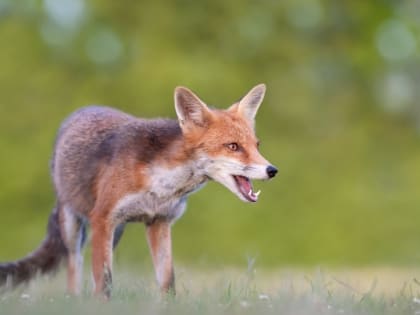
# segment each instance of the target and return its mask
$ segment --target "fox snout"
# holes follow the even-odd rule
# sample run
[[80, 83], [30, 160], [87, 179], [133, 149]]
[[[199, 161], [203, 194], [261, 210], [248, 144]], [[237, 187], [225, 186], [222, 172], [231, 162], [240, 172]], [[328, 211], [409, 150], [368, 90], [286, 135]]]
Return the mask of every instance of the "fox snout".
[[274, 178], [278, 171], [277, 168], [272, 165], [271, 165], [266, 168], [266, 172], [269, 178]]

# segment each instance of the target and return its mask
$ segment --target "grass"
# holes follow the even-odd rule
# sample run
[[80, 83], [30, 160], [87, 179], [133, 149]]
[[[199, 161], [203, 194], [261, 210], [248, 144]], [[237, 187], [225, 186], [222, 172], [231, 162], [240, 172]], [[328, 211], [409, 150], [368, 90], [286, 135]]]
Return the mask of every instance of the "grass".
[[161, 297], [150, 274], [142, 278], [135, 272], [115, 276], [116, 280], [111, 301], [104, 302], [91, 297], [90, 286], [87, 280], [81, 297], [71, 297], [64, 293], [64, 274], [48, 279], [38, 279], [26, 288], [19, 288], [13, 292], [7, 292], [0, 296], [0, 314], [14, 315], [35, 314], [45, 315], [50, 314], [98, 314], [102, 315], [113, 314], [204, 314], [288, 314], [292, 315], [309, 314], [313, 315], [322, 314], [355, 315], [420, 314], [420, 283], [415, 277], [420, 270], [377, 269], [329, 271], [315, 270], [284, 270], [259, 272], [251, 266], [245, 271], [241, 272], [235, 269], [228, 269], [216, 271], [192, 271], [188, 269], [181, 269], [177, 274], [177, 296]]

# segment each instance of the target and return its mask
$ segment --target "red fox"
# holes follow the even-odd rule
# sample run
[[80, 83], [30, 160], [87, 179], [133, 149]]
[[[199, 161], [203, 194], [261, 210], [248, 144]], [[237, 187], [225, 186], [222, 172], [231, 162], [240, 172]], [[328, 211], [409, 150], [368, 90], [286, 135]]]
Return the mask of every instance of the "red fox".
[[92, 106], [80, 109], [65, 120], [59, 130], [51, 163], [51, 172], [56, 193], [56, 205], [49, 218], [47, 235], [39, 248], [21, 260], [0, 264], [0, 286], [8, 288], [27, 282], [36, 275], [55, 271], [64, 259], [67, 264], [68, 290], [72, 295], [80, 292], [83, 259], [82, 252], [86, 237], [86, 225], [91, 224], [92, 266], [95, 294], [106, 298], [110, 298], [112, 278], [112, 254], [120, 239], [126, 222], [143, 222], [146, 226], [146, 233], [158, 284], [162, 292], [175, 292], [171, 244], [171, 225], [184, 213], [187, 197], [210, 180], [218, 181], [245, 202], [257, 202], [260, 191], [254, 192], [251, 179], [265, 180], [274, 177], [278, 171], [258, 151], [259, 142], [254, 133], [254, 118], [266, 92], [265, 84], [260, 84], [251, 89], [242, 99], [225, 110], [211, 109], [191, 91], [184, 87], [177, 87], [174, 94], [175, 108], [178, 120], [162, 119], [147, 120], [134, 117], [120, 111], [106, 107]]

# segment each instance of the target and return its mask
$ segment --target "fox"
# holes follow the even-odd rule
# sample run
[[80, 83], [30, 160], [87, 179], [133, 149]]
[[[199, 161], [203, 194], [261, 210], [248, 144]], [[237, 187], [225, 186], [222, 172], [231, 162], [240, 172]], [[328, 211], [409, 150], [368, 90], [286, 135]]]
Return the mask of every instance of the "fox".
[[175, 280], [173, 263], [171, 229], [174, 222], [185, 213], [187, 197], [197, 191], [210, 181], [218, 182], [244, 202], [257, 202], [260, 192], [254, 192], [252, 180], [268, 180], [276, 175], [277, 169], [259, 153], [259, 141], [255, 134], [255, 117], [264, 97], [266, 89], [265, 84], [258, 84], [237, 102], [223, 110], [210, 107], [188, 88], [180, 86], [174, 89], [174, 102], [177, 119], [150, 119], [138, 118], [113, 108], [104, 106], [87, 106], [75, 111], [61, 124], [56, 137], [50, 168], [56, 196], [56, 202], [48, 221], [46, 237], [38, 248], [20, 260], [0, 264], [0, 286], [9, 289], [28, 282], [40, 274], [54, 273], [63, 262], [67, 267], [67, 291], [74, 296], [81, 293], [83, 258], [83, 250], [87, 237], [87, 226], [91, 231], [93, 294], [107, 299], [111, 298], [113, 252], [120, 240], [127, 222], [140, 222], [145, 224], [146, 236], [154, 268], [157, 284], [162, 293], [175, 293]]

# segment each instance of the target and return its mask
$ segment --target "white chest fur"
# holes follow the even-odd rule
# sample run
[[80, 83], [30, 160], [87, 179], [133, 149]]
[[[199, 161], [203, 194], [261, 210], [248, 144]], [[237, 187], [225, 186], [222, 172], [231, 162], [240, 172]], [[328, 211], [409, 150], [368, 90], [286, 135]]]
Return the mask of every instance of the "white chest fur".
[[148, 183], [145, 188], [138, 192], [126, 195], [118, 201], [113, 211], [115, 220], [119, 223], [130, 221], [141, 221], [150, 222], [157, 218], [164, 218], [172, 221], [177, 219], [184, 213], [187, 196], [202, 187], [205, 183], [207, 179], [203, 172], [203, 168], [196, 162], [172, 168], [152, 167], [147, 171]]

